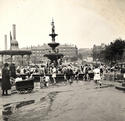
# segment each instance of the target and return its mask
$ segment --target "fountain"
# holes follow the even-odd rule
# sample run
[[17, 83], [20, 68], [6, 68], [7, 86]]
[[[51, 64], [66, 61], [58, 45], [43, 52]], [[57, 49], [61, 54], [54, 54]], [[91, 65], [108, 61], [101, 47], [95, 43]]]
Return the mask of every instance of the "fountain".
[[55, 27], [53, 19], [51, 24], [52, 26], [52, 33], [48, 35], [51, 36], [52, 40], [52, 42], [48, 43], [49, 47], [51, 47], [51, 51], [48, 51], [50, 52], [44, 55], [44, 56], [48, 58], [50, 60], [50, 64], [54, 63], [53, 64], [57, 67], [59, 64], [58, 63], [58, 59], [61, 59], [63, 56], [63, 54], [59, 53], [59, 50], [55, 48], [59, 46], [59, 43], [55, 42], [55, 37], [59, 35], [55, 33]]

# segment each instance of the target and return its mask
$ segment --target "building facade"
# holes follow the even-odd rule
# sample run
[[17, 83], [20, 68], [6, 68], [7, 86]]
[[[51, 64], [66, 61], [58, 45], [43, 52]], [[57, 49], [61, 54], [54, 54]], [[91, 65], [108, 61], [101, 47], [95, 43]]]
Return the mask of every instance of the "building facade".
[[101, 51], [103, 51], [105, 49], [106, 45], [102, 43], [101, 45], [94, 45], [93, 48], [92, 53], [93, 57], [93, 61], [98, 61], [96, 60], [101, 61]]
[[65, 44], [66, 45], [61, 45], [58, 47], [60, 54], [61, 52], [64, 56], [64, 60], [71, 61], [73, 61], [77, 59], [78, 57], [78, 48], [77, 47], [73, 45], [69, 45]]
[[[48, 59], [45, 57], [43, 56], [48, 53], [49, 53], [51, 49], [47, 44], [42, 44], [44, 45], [39, 46], [41, 45], [28, 47], [27, 48], [23, 48], [23, 49], [27, 49], [32, 51], [31, 60], [31, 62], [35, 64], [40, 63], [44, 63], [42, 62], [46, 63]], [[65, 44], [66, 45], [61, 45], [58, 47], [57, 48], [58, 51], [64, 55], [63, 60], [66, 61], [72, 61], [76, 59], [77, 59], [78, 55], [78, 51], [77, 47], [73, 45], [69, 45]]]
[[17, 25], [13, 24], [13, 29], [12, 27], [13, 31], [13, 36], [11, 35], [11, 31], [10, 34], [10, 50], [18, 50], [19, 49], [18, 42], [16, 39], [16, 26]]

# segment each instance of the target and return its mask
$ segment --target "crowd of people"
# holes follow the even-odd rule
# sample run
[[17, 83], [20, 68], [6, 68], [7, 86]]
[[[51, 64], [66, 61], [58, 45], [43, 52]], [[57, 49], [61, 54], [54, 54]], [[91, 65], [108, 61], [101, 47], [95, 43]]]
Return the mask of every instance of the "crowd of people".
[[[78, 82], [80, 79], [85, 81], [89, 81], [93, 80], [98, 84], [101, 86], [101, 79], [102, 81], [104, 77], [104, 73], [108, 73], [108, 71], [111, 71], [115, 68], [110, 68], [110, 69], [103, 64], [88, 64], [77, 66], [72, 64], [64, 65], [59, 65], [58, 67], [53, 64], [51, 64], [51, 66], [42, 65], [38, 66], [39, 65], [22, 66], [18, 66], [16, 67], [13, 63], [9, 65], [8, 63], [5, 63], [2, 70], [2, 79], [1, 83], [2, 95], [8, 95], [8, 90], [10, 90], [11, 89], [12, 81], [20, 79], [33, 78], [33, 74], [34, 75], [38, 74], [40, 77], [40, 85], [42, 84], [46, 87], [48, 87], [51, 82], [51, 84], [55, 84], [58, 82], [57, 77], [58, 75], [62, 75], [64, 78], [64, 80], [66, 83], [71, 85], [72, 84], [74, 80]], [[24, 77], [26, 78], [21, 78]]]

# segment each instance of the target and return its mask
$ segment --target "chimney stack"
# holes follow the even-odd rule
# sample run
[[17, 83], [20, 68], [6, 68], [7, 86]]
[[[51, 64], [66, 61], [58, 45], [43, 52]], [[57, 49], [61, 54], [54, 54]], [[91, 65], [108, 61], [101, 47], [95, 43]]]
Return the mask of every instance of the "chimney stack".
[[5, 41], [5, 50], [7, 50], [7, 35], [4, 35]]
[[13, 40], [16, 40], [16, 26], [17, 25], [13, 24]]

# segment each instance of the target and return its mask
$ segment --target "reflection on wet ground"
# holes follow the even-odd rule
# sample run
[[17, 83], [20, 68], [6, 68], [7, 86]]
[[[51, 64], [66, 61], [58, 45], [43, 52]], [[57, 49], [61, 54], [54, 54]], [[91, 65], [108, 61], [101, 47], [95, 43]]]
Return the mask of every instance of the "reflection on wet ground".
[[[22, 101], [20, 102], [11, 103], [4, 105], [3, 106], [3, 112], [2, 110], [3, 120], [6, 121], [14, 121], [14, 120], [16, 121], [16, 115], [18, 115], [19, 111], [21, 116], [21, 112], [23, 115], [23, 111], [24, 110], [27, 110], [27, 115], [30, 111], [31, 109], [33, 112], [37, 112], [39, 110], [43, 108], [44, 110], [44, 116], [46, 116], [51, 109], [51, 107], [56, 95], [61, 92], [57, 91], [53, 91], [55, 92], [51, 92], [44, 97], [43, 97], [39, 100], [41, 101], [35, 102], [35, 100]], [[29, 105], [32, 105], [30, 104], [35, 104], [31, 106], [31, 108], [26, 107]], [[23, 120], [25, 121], [25, 117], [24, 118], [23, 116], [21, 121], [23, 121]], [[23, 110], [20, 110], [22, 109], [21, 108], [23, 107]], [[21, 117], [20, 118], [21, 120]]]
[[29, 105], [35, 103], [35, 100], [31, 100], [27, 101], [23, 101], [19, 102], [11, 103], [4, 105], [3, 106], [3, 112], [2, 110], [3, 119], [4, 121], [8, 121], [10, 115], [14, 113], [15, 111], [16, 113], [16, 110], [24, 106]]
[[[116, 90], [115, 89], [111, 83], [105, 84], [100, 88], [101, 87], [95, 87], [98, 86], [94, 83], [90, 82], [80, 82], [78, 83], [73, 83], [73, 85], [61, 85], [44, 89], [39, 89], [35, 90], [30, 94], [20, 94], [22, 95], [17, 94], [13, 95], [12, 99], [15, 99], [15, 97], [20, 96], [19, 97], [18, 101], [13, 100], [9, 101], [10, 100], [10, 98], [3, 98], [6, 102], [4, 103], [3, 108], [3, 113], [2, 111], [4, 121], [63, 121], [61, 120], [70, 121], [84, 120], [95, 121], [105, 121], [111, 119], [111, 117], [115, 117], [117, 120], [114, 121], [125, 121], [123, 120], [124, 118], [123, 111], [119, 113], [119, 112], [116, 111], [119, 110], [124, 109], [124, 104], [125, 98], [123, 97], [123, 93]], [[97, 116], [98, 114], [98, 118], [96, 117], [95, 116], [95, 112]], [[7, 101], [11, 102], [9, 103], [5, 104]], [[121, 109], [117, 108], [121, 105]], [[108, 101], [104, 100], [108, 99]]]

